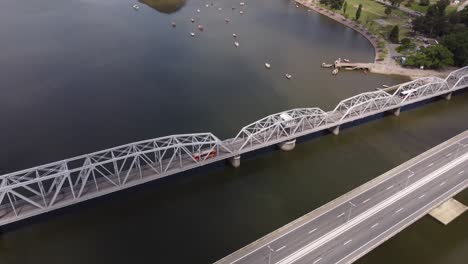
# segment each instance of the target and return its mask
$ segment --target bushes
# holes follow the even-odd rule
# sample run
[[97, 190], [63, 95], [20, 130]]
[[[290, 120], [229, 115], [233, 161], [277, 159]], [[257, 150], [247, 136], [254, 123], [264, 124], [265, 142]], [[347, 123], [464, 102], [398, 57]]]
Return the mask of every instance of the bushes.
[[415, 54], [410, 56], [407, 60], [405, 64], [407, 66], [419, 67], [422, 66], [429, 69], [438, 69], [443, 68], [450, 65], [453, 65], [454, 61], [454, 56], [450, 50], [445, 47], [441, 45], [435, 45], [427, 48], [423, 48]]
[[399, 29], [398, 25], [395, 25], [392, 29], [389, 35], [389, 40], [393, 43], [399, 43]]

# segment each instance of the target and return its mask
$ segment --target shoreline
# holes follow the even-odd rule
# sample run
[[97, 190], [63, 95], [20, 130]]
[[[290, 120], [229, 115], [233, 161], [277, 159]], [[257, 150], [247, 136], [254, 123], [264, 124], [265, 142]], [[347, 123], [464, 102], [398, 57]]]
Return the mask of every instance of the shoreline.
[[295, 0], [296, 3], [308, 8], [337, 22], [359, 33], [370, 42], [374, 49], [374, 61], [369, 63], [369, 72], [377, 74], [390, 75], [396, 75], [408, 77], [412, 80], [428, 76], [435, 76], [444, 78], [454, 69], [448, 68], [442, 71], [430, 70], [425, 70], [410, 68], [404, 68], [399, 65], [391, 58], [389, 53], [382, 60], [378, 60], [380, 53], [380, 49], [378, 46], [378, 37], [369, 32], [365, 27], [351, 19], [346, 18], [341, 14], [335, 13], [332, 11], [321, 7], [317, 5], [317, 0]]

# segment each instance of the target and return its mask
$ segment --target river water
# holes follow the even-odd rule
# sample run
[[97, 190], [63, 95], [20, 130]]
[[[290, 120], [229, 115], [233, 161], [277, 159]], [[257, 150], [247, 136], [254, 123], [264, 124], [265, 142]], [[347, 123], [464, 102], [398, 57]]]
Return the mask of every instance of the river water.
[[[406, 80], [393, 76], [366, 75], [356, 72], [342, 72], [334, 78], [329, 70], [320, 68], [321, 63], [344, 57], [357, 61], [372, 61], [373, 49], [363, 37], [335, 22], [283, 0], [259, 0], [248, 2], [241, 16], [239, 2], [230, 0], [209, 1], [193, 0], [145, 0], [136, 11], [133, 2], [125, 0], [47, 0], [29, 1], [3, 0], [0, 4], [0, 147], [0, 174], [130, 142], [176, 133], [211, 132], [221, 138], [234, 137], [241, 127], [266, 115], [295, 107], [320, 107], [329, 111], [342, 99], [386, 84], [392, 85]], [[467, 93], [454, 97], [451, 102], [441, 101], [404, 113], [399, 117], [389, 117], [343, 131], [338, 137], [326, 136], [299, 144], [293, 152], [274, 151], [259, 153], [241, 161], [241, 167], [237, 169], [219, 165], [163, 180], [75, 207], [4, 230], [0, 237], [0, 263], [205, 263], [212, 262], [388, 170], [414, 156], [468, 128], [468, 123], [462, 119], [468, 112], [468, 97]], [[362, 259], [360, 263], [462, 263], [468, 256], [466, 214], [446, 228], [426, 217]], [[237, 34], [238, 48], [234, 46], [233, 33]], [[284, 78], [285, 72], [294, 76], [290, 81]], [[264, 68], [265, 61], [272, 65], [270, 71]], [[468, 203], [466, 192], [459, 197]], [[196, 28], [199, 24], [204, 26], [203, 33]]]

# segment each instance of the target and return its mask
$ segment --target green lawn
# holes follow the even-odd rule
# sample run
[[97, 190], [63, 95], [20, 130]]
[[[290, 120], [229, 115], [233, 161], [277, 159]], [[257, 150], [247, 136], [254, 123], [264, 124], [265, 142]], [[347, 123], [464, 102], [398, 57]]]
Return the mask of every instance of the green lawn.
[[[409, 7], [409, 8], [422, 13], [425, 14], [427, 11], [429, 7], [430, 6], [423, 6], [419, 5], [419, 1], [417, 0]], [[447, 13], [449, 14], [455, 12], [457, 8], [456, 6], [449, 5], [446, 10]], [[438, 2], [440, 0], [430, 0], [430, 5], [432, 5]], [[405, 3], [404, 1], [401, 5], [406, 7]]]
[[375, 22], [374, 20], [379, 19], [385, 20], [388, 24], [393, 25], [400, 25], [400, 33], [401, 37], [408, 32], [401, 26], [408, 21], [409, 15], [397, 9], [393, 9], [392, 13], [388, 17], [384, 12], [386, 7], [383, 5], [372, 0], [346, 0], [348, 3], [347, 13], [349, 17], [354, 19], [359, 4], [363, 5], [361, 16], [359, 22], [365, 26], [374, 34], [384, 36], [386, 37], [392, 26], [383, 26]]

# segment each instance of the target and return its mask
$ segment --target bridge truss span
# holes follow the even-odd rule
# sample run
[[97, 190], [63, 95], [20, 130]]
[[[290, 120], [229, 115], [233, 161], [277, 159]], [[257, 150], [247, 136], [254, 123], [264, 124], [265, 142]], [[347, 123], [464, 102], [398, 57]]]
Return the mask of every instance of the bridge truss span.
[[128, 144], [16, 172], [0, 175], [0, 226], [26, 218], [136, 185], [218, 161], [231, 158], [239, 160], [241, 154], [276, 144], [291, 146], [296, 138], [327, 129], [331, 129], [337, 135], [340, 125], [388, 111], [398, 110], [403, 106], [442, 95], [448, 95], [457, 90], [468, 87], [468, 66], [450, 73], [446, 79], [427, 77], [398, 85], [395, 92], [391, 94], [382, 90], [362, 93], [342, 101], [331, 111], [327, 112], [317, 107], [292, 109], [267, 116], [242, 128], [235, 138], [221, 140], [211, 133], [198, 133], [167, 136]]
[[163, 137], [129, 144], [29, 169], [0, 176], [0, 219], [10, 217], [19, 218], [71, 204], [108, 192], [128, 187], [143, 182], [162, 177], [224, 158], [223, 156], [230, 155], [231, 151], [225, 144], [211, 133], [201, 133], [197, 134], [177, 135]]
[[334, 110], [329, 113], [328, 118], [330, 122], [342, 122], [347, 119], [353, 119], [360, 118], [367, 115], [381, 110], [393, 106], [397, 106], [399, 102], [391, 95], [385, 91], [379, 90], [380, 91], [369, 92], [363, 93], [341, 101], [335, 108]]
[[238, 147], [234, 150], [240, 152], [247, 148], [252, 148], [256, 146], [264, 146], [274, 140], [282, 140], [295, 137], [296, 135], [308, 130], [314, 129], [326, 124], [326, 118], [327, 114], [320, 108], [298, 108], [274, 114], [250, 124], [242, 129], [232, 141], [233, 143], [237, 143]]
[[468, 86], [468, 66], [464, 66], [466, 67], [461, 68], [450, 73], [445, 80], [450, 87], [454, 90], [465, 88]]

